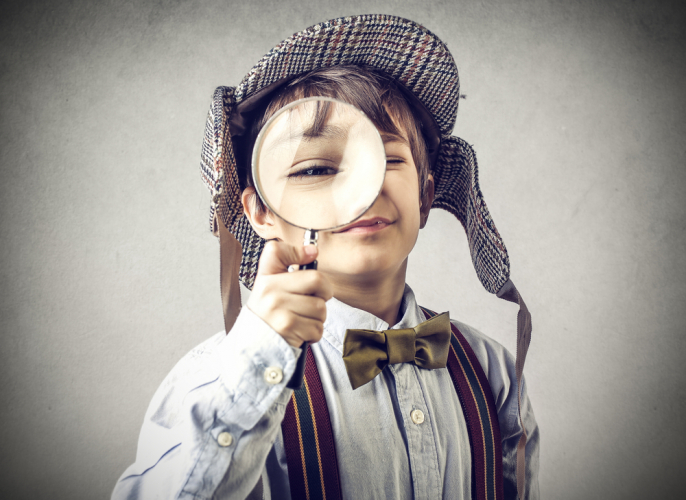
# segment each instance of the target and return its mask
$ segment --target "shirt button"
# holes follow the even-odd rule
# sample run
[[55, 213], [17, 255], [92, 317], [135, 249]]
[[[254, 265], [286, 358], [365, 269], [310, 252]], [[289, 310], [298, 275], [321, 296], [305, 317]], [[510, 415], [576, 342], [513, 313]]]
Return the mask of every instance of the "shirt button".
[[233, 442], [233, 436], [228, 432], [222, 432], [218, 435], [217, 440], [218, 444], [223, 447], [227, 447], [231, 445]]
[[416, 409], [411, 412], [411, 418], [414, 423], [418, 425], [423, 423], [424, 421], [424, 415], [422, 411], [418, 409]]
[[281, 382], [283, 378], [283, 373], [281, 368], [277, 367], [268, 367], [264, 373], [264, 378], [267, 383], [273, 385], [277, 384]]

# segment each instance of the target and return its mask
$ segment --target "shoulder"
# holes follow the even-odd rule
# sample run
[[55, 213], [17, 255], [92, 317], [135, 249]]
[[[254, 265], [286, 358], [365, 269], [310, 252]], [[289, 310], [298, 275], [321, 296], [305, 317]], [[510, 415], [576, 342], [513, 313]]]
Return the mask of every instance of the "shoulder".
[[455, 326], [467, 341], [477, 357], [482, 367], [488, 376], [490, 372], [502, 372], [504, 369], [508, 374], [511, 369], [514, 376], [514, 356], [501, 344], [492, 338], [473, 327], [452, 318], [451, 323]]
[[207, 365], [205, 361], [209, 360], [211, 355], [218, 346], [226, 337], [226, 333], [221, 331], [201, 343], [192, 349], [178, 361], [163, 382], [161, 387], [168, 385], [180, 380], [191, 380], [202, 374]]

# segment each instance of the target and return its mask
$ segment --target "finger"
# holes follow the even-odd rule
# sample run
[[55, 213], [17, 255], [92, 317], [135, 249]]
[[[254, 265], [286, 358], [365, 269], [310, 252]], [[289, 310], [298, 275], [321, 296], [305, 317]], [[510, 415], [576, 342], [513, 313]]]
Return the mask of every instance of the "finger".
[[316, 259], [318, 252], [317, 247], [313, 245], [308, 245], [304, 247], [296, 247], [285, 243], [272, 240], [267, 242], [261, 256], [258, 267], [258, 275], [269, 275], [287, 272], [289, 265], [302, 265], [310, 263]]
[[314, 296], [322, 299], [326, 301], [333, 297], [333, 287], [328, 279], [320, 272], [316, 270], [302, 270], [291, 273], [285, 273], [262, 277], [265, 283], [261, 283], [267, 293], [270, 290], [278, 290], [293, 294]]
[[289, 344], [299, 347], [305, 342], [315, 343], [321, 339], [323, 332], [323, 322], [311, 318], [300, 316], [290, 311], [280, 310], [280, 314], [277, 314], [270, 318], [271, 322], [268, 322], [273, 329], [281, 335]]
[[315, 343], [322, 339], [323, 331], [323, 324], [321, 321], [310, 318], [299, 316], [297, 320], [297, 326], [294, 330], [298, 333], [298, 337], [304, 342]]
[[304, 295], [289, 293], [282, 293], [276, 300], [278, 307], [290, 311], [299, 316], [316, 320], [323, 323], [326, 319], [327, 314], [326, 303], [322, 298], [310, 295]]

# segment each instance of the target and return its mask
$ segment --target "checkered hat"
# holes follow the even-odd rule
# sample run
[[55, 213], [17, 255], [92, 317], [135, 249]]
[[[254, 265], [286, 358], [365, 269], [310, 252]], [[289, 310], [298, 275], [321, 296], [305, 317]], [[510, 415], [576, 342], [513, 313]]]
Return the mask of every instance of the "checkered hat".
[[237, 87], [218, 87], [214, 94], [206, 125], [201, 160], [201, 176], [212, 195], [211, 222], [217, 215], [242, 246], [242, 258], [239, 274], [240, 281], [251, 290], [265, 241], [255, 233], [243, 213], [237, 167], [230, 123], [238, 107], [252, 98], [268, 92], [296, 76], [319, 68], [347, 64], [365, 65], [387, 73], [403, 85], [431, 118], [441, 143], [431, 167], [435, 183], [435, 196], [432, 207], [445, 209], [457, 217], [466, 231], [473, 265], [482, 284], [491, 293], [498, 293], [510, 279], [509, 258], [504, 244], [492, 220], [479, 187], [476, 157], [472, 147], [461, 139], [451, 136], [458, 108], [459, 96], [459, 81], [457, 67], [445, 44], [427, 29], [412, 21], [389, 15], [362, 15], [335, 19], [315, 25], [284, 40], [266, 54], [243, 79]]

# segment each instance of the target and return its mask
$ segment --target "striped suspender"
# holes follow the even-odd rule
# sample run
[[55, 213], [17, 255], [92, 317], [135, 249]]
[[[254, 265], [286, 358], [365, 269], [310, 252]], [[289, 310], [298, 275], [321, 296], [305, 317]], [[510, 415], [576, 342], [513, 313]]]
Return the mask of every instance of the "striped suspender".
[[[321, 382], [311, 348], [309, 348], [303, 386], [295, 391], [287, 407], [282, 427], [292, 499], [342, 499], [332, 427]], [[502, 447], [497, 413], [491, 389], [485, 374], [469, 344], [456, 327], [451, 324], [453, 332], [447, 367], [459, 398], [468, 428], [472, 461], [472, 498], [476, 500], [503, 499]], [[435, 316], [435, 312], [422, 308], [427, 318]]]
[[318, 499], [335, 500], [342, 499], [332, 427], [322, 386], [311, 347], [307, 353], [304, 381], [300, 389], [295, 390], [286, 410], [282, 425], [284, 445], [286, 453], [291, 494], [293, 500], [313, 500]]
[[[496, 407], [488, 380], [471, 347], [458, 329], [451, 322], [452, 334], [447, 367], [461, 403], [469, 434], [472, 460], [472, 498], [477, 500], [503, 499], [502, 445]], [[421, 307], [427, 319], [433, 317], [437, 313]]]

